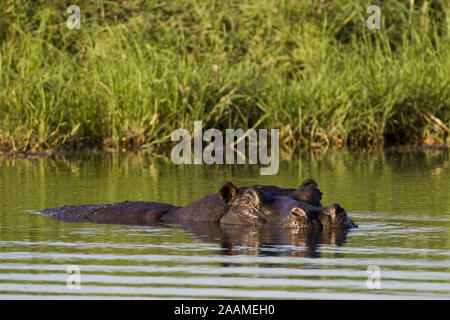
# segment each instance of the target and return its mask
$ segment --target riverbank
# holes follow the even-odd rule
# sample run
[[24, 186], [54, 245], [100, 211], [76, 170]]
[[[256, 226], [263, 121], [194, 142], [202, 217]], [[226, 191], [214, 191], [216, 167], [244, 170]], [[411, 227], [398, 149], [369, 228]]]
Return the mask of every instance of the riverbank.
[[[171, 162], [170, 151], [166, 150], [158, 153], [151, 153], [145, 150], [138, 150], [104, 151], [84, 149], [74, 151], [52, 151], [48, 150], [40, 152], [24, 152], [0, 151], [0, 159], [15, 159], [26, 158], [30, 159], [51, 158], [59, 158], [76, 159], [81, 157], [102, 156], [114, 156], [121, 155], [133, 157], [148, 157], [161, 159], [164, 162]], [[289, 160], [293, 157], [305, 154], [318, 155], [337, 154], [360, 153], [375, 154], [379, 153], [388, 154], [393, 154], [424, 153], [438, 151], [446, 151], [450, 150], [450, 145], [433, 145], [431, 146], [394, 146], [383, 148], [359, 149], [329, 149], [321, 148], [300, 150], [296, 149], [292, 150], [281, 150], [280, 155], [281, 160]]]
[[180, 3], [176, 1], [127, 1], [94, 5], [80, 0], [81, 29], [68, 30], [66, 22], [69, 16], [65, 6], [56, 1], [0, 3], [0, 151], [29, 153], [59, 151], [74, 152], [83, 148], [104, 151], [144, 150], [161, 153], [171, 147], [170, 136], [175, 129], [185, 128], [192, 132], [194, 120], [202, 120], [205, 128], [259, 128], [280, 128], [280, 146], [285, 149], [346, 148], [374, 148], [386, 145], [441, 145], [450, 143], [450, 5], [445, 1], [406, 2], [392, 1], [379, 4], [381, 12], [381, 30], [366, 28], [370, 1], [348, 1], [344, 4], [333, 1], [323, 3], [308, 1], [259, 2], [252, 4], [237, 2], [209, 2], [190, 0]]

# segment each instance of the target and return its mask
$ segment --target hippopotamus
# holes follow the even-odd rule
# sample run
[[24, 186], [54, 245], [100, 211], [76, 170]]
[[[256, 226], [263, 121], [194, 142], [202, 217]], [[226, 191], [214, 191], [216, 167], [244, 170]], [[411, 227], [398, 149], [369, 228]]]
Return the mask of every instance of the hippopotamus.
[[269, 228], [310, 229], [341, 228], [348, 229], [357, 227], [340, 205], [334, 204], [323, 207], [321, 201], [322, 193], [313, 179], [307, 179], [296, 189], [287, 189], [274, 186], [264, 186], [236, 187], [230, 182], [224, 183], [217, 193], [207, 196], [184, 207], [161, 203], [140, 201], [135, 203], [127, 201], [118, 203], [98, 205], [80, 205], [66, 206], [42, 210], [41, 213], [49, 215], [56, 219], [68, 221], [106, 223], [144, 225], [158, 221], [170, 223], [178, 223], [186, 221], [209, 222], [225, 225], [241, 225]]

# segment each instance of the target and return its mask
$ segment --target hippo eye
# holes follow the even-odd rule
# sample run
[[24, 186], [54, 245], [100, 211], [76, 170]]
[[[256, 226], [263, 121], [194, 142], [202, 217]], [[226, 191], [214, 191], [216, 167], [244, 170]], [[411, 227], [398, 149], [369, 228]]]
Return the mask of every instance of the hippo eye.
[[259, 192], [253, 189], [248, 189], [243, 195], [241, 199], [242, 199], [241, 202], [244, 206], [250, 205], [254, 206], [258, 206], [261, 202], [261, 196]]
[[244, 196], [242, 200], [242, 203], [245, 205], [247, 205], [251, 204], [252, 200], [250, 196]]

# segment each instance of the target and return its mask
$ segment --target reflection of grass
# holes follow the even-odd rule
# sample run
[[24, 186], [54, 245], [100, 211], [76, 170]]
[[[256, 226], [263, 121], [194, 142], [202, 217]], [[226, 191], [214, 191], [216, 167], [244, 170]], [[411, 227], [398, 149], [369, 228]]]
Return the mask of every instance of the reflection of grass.
[[253, 127], [280, 128], [282, 146], [319, 146], [378, 145], [384, 142], [433, 144], [448, 141], [450, 122], [450, 62], [448, 1], [417, 1], [412, 9], [409, 1], [390, 1], [380, 4], [382, 15], [382, 30], [366, 29], [367, 7], [372, 1], [326, 1], [286, 1], [275, 4], [270, 1], [259, 1], [255, 4], [223, 1], [140, 1], [102, 2], [78, 1], [82, 15], [81, 30], [68, 30], [66, 26], [66, 6], [57, 1], [7, 1], [0, 3], [0, 150], [31, 151], [64, 147], [75, 149], [86, 147], [113, 149], [156, 148], [169, 141], [171, 132], [178, 127], [192, 130], [193, 120], [202, 119], [204, 127], [226, 128]]

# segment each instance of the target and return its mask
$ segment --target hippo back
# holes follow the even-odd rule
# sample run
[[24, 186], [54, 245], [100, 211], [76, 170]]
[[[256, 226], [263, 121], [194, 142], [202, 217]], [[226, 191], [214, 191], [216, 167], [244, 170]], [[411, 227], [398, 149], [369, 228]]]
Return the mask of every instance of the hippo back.
[[184, 207], [180, 207], [171, 211], [160, 218], [164, 221], [169, 222], [185, 221], [189, 220], [209, 222], [219, 222], [222, 217], [226, 211], [227, 207], [225, 203], [221, 200], [218, 194], [209, 195]]
[[117, 224], [144, 225], [161, 220], [161, 216], [179, 207], [168, 204], [153, 202], [138, 201], [132, 202], [124, 202], [109, 204], [79, 205], [65, 206], [47, 209], [40, 211], [40, 213], [48, 215], [58, 220], [77, 222], [112, 223]]

